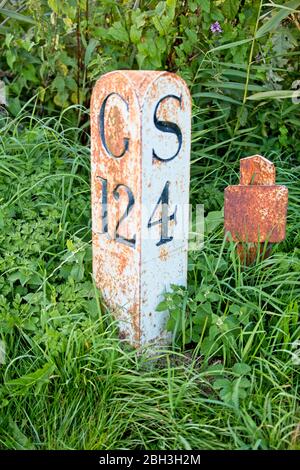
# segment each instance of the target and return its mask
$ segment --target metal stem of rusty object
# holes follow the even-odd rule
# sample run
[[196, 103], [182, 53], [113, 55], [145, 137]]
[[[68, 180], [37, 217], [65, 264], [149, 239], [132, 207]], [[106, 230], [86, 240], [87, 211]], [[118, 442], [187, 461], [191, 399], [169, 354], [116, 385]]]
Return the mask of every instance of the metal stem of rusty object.
[[187, 275], [188, 223], [181, 224], [182, 212], [186, 207], [188, 213], [190, 169], [191, 103], [189, 91], [184, 81], [175, 74], [161, 71], [112, 71], [102, 76], [94, 87], [91, 103], [91, 177], [92, 203], [93, 269], [94, 278], [107, 305], [118, 321], [121, 337], [136, 347], [165, 343], [171, 339], [166, 330], [168, 312], [155, 311], [158, 303], [163, 300], [163, 293], [170, 289], [171, 284], [186, 285]]
[[[233, 186], [229, 186], [225, 189], [224, 212], [224, 228], [226, 233], [230, 233], [232, 241], [238, 242], [236, 249], [241, 261], [248, 265], [252, 263], [257, 259], [263, 259], [270, 255], [273, 242], [277, 243], [285, 239], [286, 218], [288, 199], [288, 189], [284, 186], [275, 184], [275, 168], [274, 164], [265, 158], [259, 155], [254, 155], [240, 160], [240, 181], [239, 185]], [[231, 239], [228, 234], [226, 239]]]

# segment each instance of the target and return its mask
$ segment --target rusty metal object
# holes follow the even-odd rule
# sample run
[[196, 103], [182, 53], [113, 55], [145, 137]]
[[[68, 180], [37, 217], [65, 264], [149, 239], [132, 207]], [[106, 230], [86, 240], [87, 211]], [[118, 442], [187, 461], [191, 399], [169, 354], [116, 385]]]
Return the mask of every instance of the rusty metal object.
[[[115, 71], [102, 76], [94, 87], [91, 103], [91, 173], [93, 252], [93, 274], [107, 304], [118, 321], [120, 328], [120, 338], [126, 338], [133, 345], [140, 346], [168, 338], [165, 327], [168, 312], [156, 312], [156, 306], [162, 299], [162, 293], [170, 288], [170, 283], [185, 285], [187, 273], [187, 253], [188, 223], [182, 236], [177, 233], [179, 229], [175, 215], [176, 209], [188, 204], [189, 192], [189, 178], [191, 103], [188, 89], [184, 81], [173, 73], [150, 71]], [[160, 224], [160, 218], [167, 222]]]
[[282, 241], [285, 237], [287, 205], [288, 201], [288, 190], [285, 186], [275, 185], [275, 167], [272, 162], [259, 155], [253, 156], [241, 159], [240, 164], [240, 184], [235, 186], [230, 186], [225, 189], [224, 214], [224, 224], [225, 232], [229, 232], [233, 240], [237, 242], [237, 252], [241, 260], [246, 262], [246, 264], [250, 264], [258, 257], [265, 257], [269, 255], [271, 250], [270, 244]]

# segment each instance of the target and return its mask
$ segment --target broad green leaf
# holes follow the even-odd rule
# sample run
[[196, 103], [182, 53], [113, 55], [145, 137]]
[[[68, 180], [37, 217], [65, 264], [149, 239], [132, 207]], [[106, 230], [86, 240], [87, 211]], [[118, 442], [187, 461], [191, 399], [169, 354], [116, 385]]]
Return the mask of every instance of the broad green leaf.
[[110, 36], [114, 39], [121, 42], [128, 43], [129, 41], [129, 37], [127, 31], [121, 21], [116, 21], [108, 31]]
[[224, 379], [217, 379], [214, 383], [213, 385], [215, 389], [228, 388], [232, 387], [231, 386], [231, 384], [230, 380], [226, 379], [222, 378]]
[[204, 12], [209, 13], [210, 11], [210, 0], [196, 0], [196, 3], [201, 7]]
[[225, 17], [230, 20], [234, 19], [238, 11], [240, 4], [240, 0], [225, 0], [221, 7]]
[[7, 34], [6, 35], [5, 40], [5, 44], [7, 48], [9, 48], [12, 40], [14, 38], [13, 34], [9, 33]]
[[139, 43], [142, 34], [142, 30], [137, 28], [138, 27], [134, 24], [133, 24], [130, 29], [130, 40], [135, 44]]
[[165, 36], [166, 32], [161, 22], [161, 19], [159, 17], [155, 16], [152, 20], [154, 25], [158, 32], [161, 36]]
[[68, 102], [68, 93], [64, 92], [63, 93], [59, 93], [54, 96], [54, 102], [57, 106], [62, 107], [63, 107], [67, 106]]
[[57, 0], [48, 0], [48, 4], [53, 11], [57, 14], [61, 13], [60, 12], [60, 2]]
[[14, 50], [8, 49], [6, 52], [6, 57], [7, 63], [11, 70], [12, 68], [13, 70], [13, 66], [15, 62], [17, 57], [16, 56], [13, 51]]
[[146, 14], [138, 9], [132, 11], [132, 20], [133, 26], [134, 24], [136, 28], [140, 29], [145, 25], [146, 19], [145, 21]]
[[95, 39], [93, 38], [90, 40], [85, 52], [85, 56], [84, 60], [85, 66], [89, 66], [88, 65], [91, 59], [91, 57], [98, 43], [99, 42]]
[[168, 310], [169, 306], [168, 302], [164, 301], [163, 301], [159, 303], [156, 308], [156, 311], [161, 312], [159, 311], [164, 311]]
[[52, 83], [52, 87], [54, 87], [58, 92], [59, 93], [63, 93], [65, 89], [65, 80], [63, 76], [59, 75], [57, 75], [53, 81]]
[[235, 374], [239, 375], [239, 376], [248, 374], [251, 372], [251, 368], [248, 364], [242, 363], [237, 363], [233, 366], [232, 370]]
[[72, 268], [70, 273], [70, 277], [74, 279], [74, 281], [79, 282], [84, 278], [84, 267], [82, 264], [76, 263], [75, 263]]
[[241, 388], [247, 388], [251, 386], [251, 383], [247, 378], [243, 377], [240, 379], [238, 380], [240, 380], [239, 384]]
[[173, 20], [175, 16], [175, 11], [177, 0], [166, 0], [166, 7], [167, 5], [166, 11], [166, 15], [168, 19], [168, 23], [171, 23]]

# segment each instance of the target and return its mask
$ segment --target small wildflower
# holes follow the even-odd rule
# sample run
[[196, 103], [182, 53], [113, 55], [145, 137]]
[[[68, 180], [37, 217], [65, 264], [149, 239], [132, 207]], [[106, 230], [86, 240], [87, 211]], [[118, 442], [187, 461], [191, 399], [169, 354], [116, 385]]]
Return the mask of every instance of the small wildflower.
[[221, 27], [218, 21], [217, 21], [213, 23], [212, 23], [210, 27], [211, 32], [215, 34], [221, 33], [223, 32]]

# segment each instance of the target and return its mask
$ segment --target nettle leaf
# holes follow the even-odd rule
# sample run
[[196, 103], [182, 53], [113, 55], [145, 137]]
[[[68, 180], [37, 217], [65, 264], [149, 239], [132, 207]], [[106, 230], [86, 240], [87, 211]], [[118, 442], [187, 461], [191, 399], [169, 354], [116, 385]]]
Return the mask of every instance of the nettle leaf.
[[219, 301], [220, 297], [220, 295], [212, 291], [213, 287], [211, 286], [202, 285], [196, 296], [195, 300], [197, 301], [204, 302], [215, 302]]
[[251, 386], [251, 382], [246, 378], [244, 377], [240, 379], [238, 379], [239, 381], [239, 386], [242, 388], [249, 388]]
[[177, 332], [180, 331], [181, 331], [181, 322], [179, 321], [181, 317], [182, 313], [181, 309], [177, 308], [171, 310], [170, 316], [167, 322], [167, 330], [170, 331], [174, 331], [174, 330], [177, 325]]
[[169, 24], [171, 24], [175, 17], [176, 4], [177, 0], [166, 0], [166, 7], [167, 7], [165, 11], [166, 14], [164, 19], [165, 21], [165, 26], [167, 26]]
[[67, 92], [63, 92], [65, 93], [56, 94], [54, 97], [54, 102], [57, 106], [62, 107], [67, 107], [68, 103], [68, 96], [69, 96]]
[[59, 75], [57, 76], [56, 76], [52, 83], [52, 87], [56, 89], [58, 92], [59, 93], [63, 93], [65, 89], [65, 80], [63, 76]]
[[197, 44], [199, 40], [198, 37], [197, 32], [192, 30], [186, 30], [185, 33], [188, 39], [188, 42], [192, 44], [191, 45]]
[[14, 64], [17, 58], [17, 57], [13, 51], [13, 50], [10, 49], [6, 51], [6, 57], [7, 63], [11, 70], [12, 69], [13, 69]]
[[211, 376], [218, 375], [222, 375], [224, 371], [224, 365], [221, 363], [215, 363], [208, 366], [205, 371], [208, 375], [213, 375]]
[[207, 302], [206, 302], [202, 304], [200, 308], [206, 315], [211, 316], [213, 312], [212, 313], [212, 308], [211, 303]]
[[132, 43], [137, 44], [138, 44], [141, 38], [142, 32], [142, 30], [138, 28], [135, 24], [133, 24], [130, 29], [130, 39]]
[[240, 4], [240, 0], [226, 0], [223, 4], [221, 8], [223, 13], [226, 18], [230, 20], [234, 19], [239, 9]]
[[272, 39], [273, 49], [276, 53], [276, 55], [280, 55], [284, 54], [290, 49], [297, 46], [297, 40], [290, 31], [286, 28], [282, 29], [280, 29], [273, 34]]
[[240, 306], [236, 304], [232, 304], [229, 308], [229, 312], [233, 314], [238, 320], [238, 321], [244, 325], [246, 325], [249, 323], [250, 317], [250, 311], [247, 306]]
[[237, 409], [239, 405], [239, 400], [246, 398], [247, 394], [245, 389], [249, 388], [251, 384], [249, 380], [243, 377], [238, 378], [232, 381], [226, 378], [221, 378], [216, 380], [213, 384], [214, 390], [219, 390], [220, 398], [225, 402], [229, 404], [234, 405]]
[[23, 73], [24, 78], [30, 82], [35, 83], [39, 83], [39, 80], [36, 75], [36, 70], [33, 64], [28, 64], [26, 68], [24, 68]]
[[[204, 356], [208, 355], [212, 356], [218, 348], [218, 342], [213, 338], [209, 335], [209, 337], [205, 337], [203, 340], [201, 347], [201, 353], [205, 355]], [[210, 331], [211, 329], [213, 327], [210, 327]]]
[[114, 23], [108, 31], [111, 38], [121, 42], [128, 43], [129, 41], [129, 36], [124, 26], [121, 22], [122, 21], [118, 21]]
[[194, 13], [198, 7], [197, 3], [195, 0], [194, 2], [192, 1], [189, 2], [189, 7], [190, 11]]
[[71, 278], [75, 280], [73, 281], [80, 282], [84, 277], [84, 267], [82, 263], [77, 263], [75, 264], [74, 264], [71, 270], [70, 275]]
[[156, 308], [156, 311], [160, 312], [168, 310], [169, 306], [169, 303], [167, 301], [163, 301], [159, 303]]
[[140, 8], [135, 10], [133, 10], [131, 15], [132, 21], [136, 28], [140, 29], [141, 28], [145, 25], [146, 20], [145, 18], [146, 16], [144, 12], [141, 12]]
[[160, 1], [157, 5], [155, 9], [155, 13], [160, 16], [162, 15], [165, 10], [165, 1]]
[[166, 32], [162, 24], [161, 19], [157, 16], [156, 16], [152, 18], [153, 23], [158, 32], [161, 36], [163, 36], [167, 33]]
[[23, 286], [30, 280], [31, 274], [22, 269], [17, 271], [16, 271], [9, 276], [8, 278], [9, 282], [13, 283], [18, 280], [21, 284]]
[[5, 44], [7, 48], [9, 48], [12, 40], [14, 38], [13, 34], [9, 33], [7, 35], [6, 33], [5, 40]]
[[99, 26], [94, 31], [94, 37], [100, 39], [110, 39], [109, 29], [104, 28]]
[[206, 327], [209, 327], [211, 322], [211, 317], [210, 313], [205, 311], [206, 310], [199, 310], [201, 311], [197, 311], [196, 313], [193, 317], [193, 324], [197, 325], [199, 328], [200, 329], [204, 328], [204, 325], [206, 325]]
[[76, 90], [77, 92], [77, 84], [74, 78], [70, 76], [66, 76], [68, 77], [65, 77], [65, 82], [68, 89], [75, 92]]
[[197, 5], [201, 7], [204, 12], [209, 13], [210, 11], [210, 0], [195, 0], [195, 3], [197, 3]]

